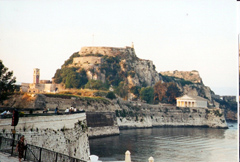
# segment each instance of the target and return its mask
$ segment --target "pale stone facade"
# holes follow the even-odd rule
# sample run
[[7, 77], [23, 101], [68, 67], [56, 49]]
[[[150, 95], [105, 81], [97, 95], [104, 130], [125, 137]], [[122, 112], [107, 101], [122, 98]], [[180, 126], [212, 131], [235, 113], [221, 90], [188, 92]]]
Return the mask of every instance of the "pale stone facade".
[[177, 107], [196, 107], [207, 108], [207, 99], [201, 98], [203, 97], [195, 96], [184, 95], [184, 96], [176, 98], [177, 100]]
[[115, 56], [120, 54], [124, 52], [125, 52], [126, 49], [131, 49], [131, 47], [127, 47], [127, 45], [125, 48], [109, 47], [82, 47], [80, 51], [79, 50], [79, 55], [83, 56], [89, 54], [99, 54], [111, 56]]
[[[67, 155], [73, 157], [87, 161], [89, 160], [90, 151], [89, 146], [88, 136], [88, 132], [86, 120], [86, 113], [76, 113], [78, 114], [64, 115], [43, 116], [33, 117], [21, 117], [16, 128], [16, 133], [24, 135], [28, 143], [37, 146], [41, 147]], [[5, 130], [5, 133], [11, 135], [11, 129], [14, 129], [10, 125], [12, 119], [2, 119], [0, 122], [0, 131]]]
[[184, 80], [191, 81], [193, 83], [202, 83], [202, 80], [200, 76], [198, 71], [194, 70], [190, 71], [182, 71], [174, 70], [176, 71], [171, 71], [159, 72], [163, 75], [171, 76], [184, 79]]
[[96, 57], [93, 56], [89, 57], [79, 57], [73, 58], [73, 65], [76, 66], [81, 66], [83, 64], [101, 64], [102, 62], [102, 58], [100, 57]]
[[54, 84], [50, 83], [46, 84], [42, 84], [28, 83], [22, 83], [21, 86], [21, 92], [36, 93], [52, 93], [59, 92], [65, 90], [64, 85], [58, 84]]
[[33, 83], [22, 83], [21, 86], [21, 92], [38, 93], [52, 93], [59, 92], [65, 90], [65, 89], [64, 85], [60, 84], [51, 84], [53, 83], [49, 80], [40, 80], [40, 69], [35, 68], [33, 74]]
[[27, 92], [34, 93], [43, 93], [58, 92], [64, 90], [64, 87], [60, 84], [53, 84], [49, 83], [51, 84], [29, 84], [29, 88]]

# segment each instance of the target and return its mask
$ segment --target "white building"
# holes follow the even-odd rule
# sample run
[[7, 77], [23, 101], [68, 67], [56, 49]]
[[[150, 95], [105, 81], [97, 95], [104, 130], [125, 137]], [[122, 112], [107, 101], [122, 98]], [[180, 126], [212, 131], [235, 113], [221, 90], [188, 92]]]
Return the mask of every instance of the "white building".
[[207, 99], [201, 98], [203, 97], [195, 96], [184, 95], [184, 96], [176, 98], [177, 102], [177, 107], [196, 107], [207, 108]]

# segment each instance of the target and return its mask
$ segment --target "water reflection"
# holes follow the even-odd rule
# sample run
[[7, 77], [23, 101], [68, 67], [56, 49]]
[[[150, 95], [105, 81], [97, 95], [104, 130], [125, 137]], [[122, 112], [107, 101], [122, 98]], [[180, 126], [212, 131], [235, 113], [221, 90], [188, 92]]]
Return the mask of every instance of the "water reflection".
[[227, 129], [196, 128], [161, 128], [145, 129], [127, 130], [123, 130], [119, 136], [116, 136], [90, 140], [90, 146], [91, 154], [95, 154], [99, 156], [103, 160], [124, 160], [124, 154], [127, 149], [131, 152], [132, 160], [136, 162], [145, 162], [151, 156], [153, 156], [156, 162], [159, 161], [226, 161], [230, 162], [233, 161], [237, 161], [237, 128], [236, 130], [237, 123], [233, 128]]

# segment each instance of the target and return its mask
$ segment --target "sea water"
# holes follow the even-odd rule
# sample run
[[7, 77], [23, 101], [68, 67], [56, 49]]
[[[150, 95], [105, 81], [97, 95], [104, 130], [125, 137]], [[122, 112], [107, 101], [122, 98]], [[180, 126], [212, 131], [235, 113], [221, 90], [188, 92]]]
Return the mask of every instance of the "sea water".
[[131, 153], [131, 158], [133, 162], [148, 162], [148, 158], [152, 156], [155, 162], [238, 162], [238, 126], [237, 122], [228, 122], [229, 129], [220, 129], [208, 128], [192, 127], [190, 128], [184, 127], [156, 128], [142, 129], [121, 130], [119, 136], [115, 136], [93, 139], [90, 140], [90, 150], [91, 154], [98, 155], [100, 160], [105, 161], [124, 161], [126, 151], [129, 150]]

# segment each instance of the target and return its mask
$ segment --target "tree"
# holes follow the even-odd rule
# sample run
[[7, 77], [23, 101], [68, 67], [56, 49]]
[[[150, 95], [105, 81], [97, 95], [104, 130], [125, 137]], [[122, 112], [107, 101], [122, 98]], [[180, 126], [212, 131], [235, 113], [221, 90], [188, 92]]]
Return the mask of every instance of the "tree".
[[16, 78], [11, 76], [13, 75], [13, 72], [12, 71], [8, 71], [8, 68], [4, 66], [4, 65], [0, 59], [0, 102], [3, 103], [3, 101], [9, 98], [9, 96], [13, 94], [15, 89], [16, 89], [16, 86], [13, 84], [16, 82]]
[[154, 91], [153, 87], [145, 87], [147, 88], [143, 87], [140, 92], [140, 96], [142, 100], [144, 100], [148, 103], [153, 103], [154, 95]]
[[67, 74], [65, 85], [66, 88], [80, 88], [80, 83], [81, 85], [80, 81], [80, 77], [79, 74], [73, 71], [69, 71], [71, 72]]
[[79, 87], [84, 87], [84, 86], [88, 81], [87, 75], [85, 69], [81, 69], [79, 73], [80, 85]]
[[161, 83], [163, 82], [159, 81], [154, 85], [154, 99], [155, 101], [159, 101], [160, 102], [164, 100], [162, 99], [166, 97], [167, 85], [166, 83]]
[[122, 80], [119, 84], [119, 86], [115, 89], [115, 93], [119, 95], [121, 97], [125, 99], [129, 98], [128, 97], [128, 87]]
[[81, 57], [80, 56], [78, 52], [76, 52], [72, 54], [69, 59], [65, 61], [63, 66], [61, 67], [63, 67], [66, 66], [64, 67], [68, 66], [68, 65], [73, 63], [73, 58], [77, 57]]
[[85, 88], [92, 89], [103, 90], [107, 90], [107, 88], [104, 83], [100, 80], [89, 80], [85, 86]]
[[105, 74], [106, 78], [107, 82], [108, 80], [109, 85], [118, 86], [121, 81], [123, 81], [124, 76], [124, 72], [120, 70], [122, 69], [121, 68], [119, 64], [120, 60], [120, 58], [118, 57], [114, 57], [105, 55], [104, 58], [103, 56], [104, 61], [100, 66], [100, 71]]
[[130, 88], [130, 92], [134, 94], [135, 96], [139, 97], [141, 88], [140, 86], [134, 86]]
[[168, 84], [166, 95], [168, 99], [168, 102], [171, 103], [175, 103], [176, 101], [176, 97], [179, 97], [181, 94], [180, 90], [175, 83], [171, 82]]
[[66, 88], [80, 88], [84, 86], [88, 81], [86, 73], [87, 72], [83, 69], [81, 69], [80, 72], [77, 72], [77, 68], [71, 67], [73, 68], [63, 68], [61, 71], [61, 77], [62, 83], [64, 83]]
[[57, 69], [55, 74], [54, 77], [54, 82], [58, 84], [62, 82], [61, 71], [61, 69]]
[[115, 94], [113, 93], [115, 92], [108, 92], [106, 96], [107, 98], [111, 99], [111, 100], [116, 98]]

